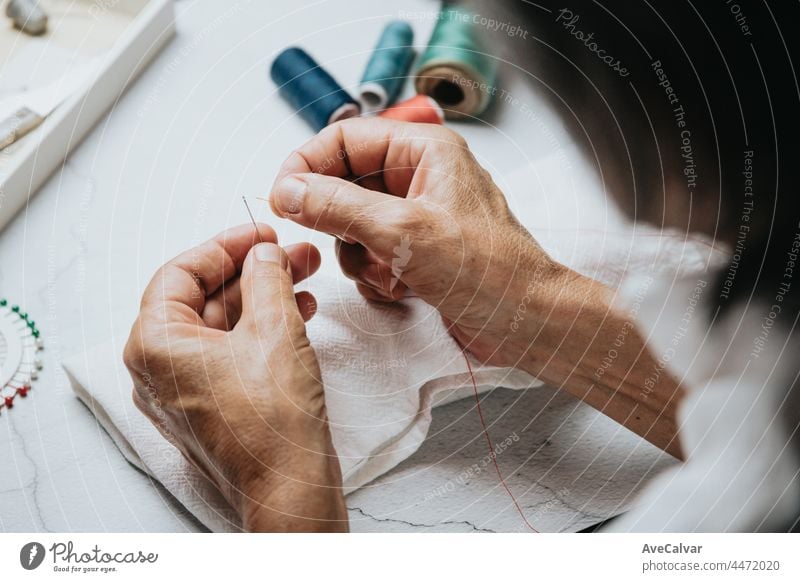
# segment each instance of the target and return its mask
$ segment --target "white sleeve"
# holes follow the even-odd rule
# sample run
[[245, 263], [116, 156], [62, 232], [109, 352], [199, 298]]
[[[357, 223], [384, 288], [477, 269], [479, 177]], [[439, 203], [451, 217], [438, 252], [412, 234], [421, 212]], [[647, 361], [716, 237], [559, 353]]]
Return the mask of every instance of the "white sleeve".
[[774, 370], [762, 377], [762, 382], [748, 382], [753, 376], [746, 371], [741, 376], [713, 381], [691, 392], [682, 405], [679, 413], [681, 441], [688, 460], [683, 464], [661, 475], [651, 483], [633, 509], [610, 524], [604, 531], [676, 532], [783, 531], [797, 526], [796, 520], [800, 512], [800, 462], [798, 450], [797, 398], [788, 398], [790, 391], [777, 377], [763, 382]]

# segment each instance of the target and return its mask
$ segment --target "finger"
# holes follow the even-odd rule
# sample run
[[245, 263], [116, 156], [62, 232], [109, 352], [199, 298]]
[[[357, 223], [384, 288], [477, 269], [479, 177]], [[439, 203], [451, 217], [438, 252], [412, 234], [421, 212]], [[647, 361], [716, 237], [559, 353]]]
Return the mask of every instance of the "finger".
[[293, 281], [296, 284], [306, 279], [318, 271], [321, 263], [321, 256], [319, 250], [310, 243], [304, 242], [291, 245], [287, 245], [284, 250], [288, 257]]
[[377, 290], [388, 299], [396, 300], [404, 297], [406, 290], [406, 285], [399, 279], [401, 272], [394, 273], [391, 267], [382, 262], [360, 244], [352, 245], [337, 241], [337, 257], [343, 272], [348, 278]]
[[437, 126], [408, 123], [379, 118], [353, 118], [328, 126], [289, 156], [280, 169], [275, 184], [290, 174], [303, 173], [317, 173], [335, 177], [381, 175], [388, 192], [400, 196], [405, 196], [416, 171], [427, 150], [450, 146], [467, 147], [462, 137], [451, 130]]
[[361, 283], [356, 283], [357, 290], [367, 300], [385, 303], [395, 302], [395, 299], [386, 295], [377, 289]]
[[430, 229], [434, 223], [435, 208], [417, 201], [404, 200], [393, 196], [365, 189], [344, 179], [309, 173], [289, 175], [277, 184], [271, 195], [272, 206], [282, 215], [305, 227], [361, 243], [383, 260], [391, 259], [394, 248], [403, 237]]
[[[238, 273], [249, 250], [258, 239], [256, 233], [251, 225], [242, 225], [225, 231], [201, 245], [183, 253], [166, 264], [156, 273], [143, 294], [142, 303], [142, 313], [155, 313], [167, 320], [196, 322], [205, 305], [207, 297], [213, 295], [222, 284]], [[261, 223], [258, 227], [260, 237], [266, 241], [277, 241], [273, 228]]]
[[302, 317], [304, 322], [308, 322], [316, 313], [318, 307], [316, 299], [309, 291], [301, 291], [295, 295], [295, 300], [299, 311]]
[[[234, 278], [224, 283], [207, 301], [201, 314], [203, 320], [208, 327], [225, 331], [231, 331], [241, 316], [242, 303], [240, 283], [240, 278]], [[294, 283], [298, 283], [315, 273], [319, 268], [321, 260], [319, 250], [309, 243], [301, 243], [287, 246], [285, 250], [288, 257]]]
[[224, 331], [228, 331], [234, 327], [241, 314], [241, 301], [240, 278], [233, 278], [222, 285], [212, 296], [208, 298], [201, 314], [202, 319], [208, 327]]
[[390, 269], [381, 265], [370, 265], [355, 281], [359, 284], [367, 286], [371, 288], [390, 301], [396, 301], [401, 299], [405, 296], [406, 286], [399, 279], [395, 278]]
[[389, 194], [389, 192], [383, 180], [383, 176], [378, 174], [373, 174], [352, 180], [354, 184], [355, 184], [369, 190]]
[[363, 245], [356, 243], [352, 245], [338, 239], [337, 238], [335, 246], [336, 256], [342, 271], [348, 278], [356, 280], [360, 272], [364, 266], [377, 260]]
[[251, 326], [256, 334], [269, 335], [280, 330], [281, 326], [292, 333], [303, 328], [303, 319], [295, 296], [288, 255], [278, 246], [271, 243], [257, 244], [248, 255], [243, 266], [241, 281], [242, 313], [237, 326]]

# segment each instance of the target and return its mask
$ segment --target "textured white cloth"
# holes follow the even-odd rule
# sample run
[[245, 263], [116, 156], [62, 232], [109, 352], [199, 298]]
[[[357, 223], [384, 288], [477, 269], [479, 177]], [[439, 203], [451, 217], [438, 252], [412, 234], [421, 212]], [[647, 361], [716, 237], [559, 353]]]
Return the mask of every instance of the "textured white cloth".
[[[319, 310], [307, 330], [320, 360], [334, 443], [341, 460], [345, 486], [352, 491], [384, 473], [412, 454], [425, 439], [431, 420], [431, 406], [472, 393], [461, 349], [448, 335], [435, 309], [414, 297], [394, 306], [369, 304], [358, 295], [352, 284], [330, 267], [335, 261], [323, 256], [324, 271], [310, 279], [308, 287], [318, 298]], [[628, 223], [614, 209], [596, 178], [575, 149], [562, 150], [507, 179], [498, 181], [517, 216], [555, 259], [615, 287], [629, 271], [676, 275], [705, 270], [714, 252], [702, 241], [688, 241], [680, 234], [665, 234]], [[206, 526], [215, 531], [238, 530], [239, 522], [219, 494], [137, 411], [130, 400], [131, 382], [121, 360], [121, 339], [68, 360], [64, 365], [78, 397], [87, 404], [130, 462], [157, 479]], [[474, 366], [476, 381], [482, 391], [494, 387], [527, 388], [541, 383], [517, 370]]]
[[[345, 487], [349, 490], [357, 488], [395, 466], [415, 451], [425, 438], [430, 423], [433, 401], [445, 399], [460, 387], [472, 391], [463, 355], [440, 321], [421, 300], [412, 299], [402, 310], [369, 306], [354, 293], [339, 294], [336, 280], [324, 278], [313, 290], [321, 307], [307, 331], [319, 358], [326, 390], [326, 399], [334, 443], [342, 468]], [[224, 500], [203, 476], [181, 456], [133, 406], [131, 398], [132, 383], [121, 360], [122, 338], [102, 345], [66, 362], [65, 367], [76, 394], [86, 403], [129, 461], [158, 480], [205, 525], [215, 531], [237, 531], [239, 523]], [[516, 389], [541, 384], [526, 374], [515, 370], [480, 367], [473, 362], [476, 381], [481, 391], [500, 385]]]

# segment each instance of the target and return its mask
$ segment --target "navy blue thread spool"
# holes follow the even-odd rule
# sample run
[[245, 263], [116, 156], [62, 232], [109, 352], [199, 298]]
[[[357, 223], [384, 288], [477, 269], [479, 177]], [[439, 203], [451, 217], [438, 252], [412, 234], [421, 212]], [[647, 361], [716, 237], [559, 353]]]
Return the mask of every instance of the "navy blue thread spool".
[[280, 93], [317, 132], [331, 123], [360, 114], [360, 106], [313, 58], [300, 48], [292, 47], [281, 52], [272, 63], [270, 74], [273, 81], [278, 85]]
[[369, 110], [383, 109], [394, 102], [399, 96], [415, 55], [413, 44], [413, 30], [407, 22], [401, 21], [393, 21], [386, 25], [369, 60], [360, 84], [359, 95], [362, 105]]

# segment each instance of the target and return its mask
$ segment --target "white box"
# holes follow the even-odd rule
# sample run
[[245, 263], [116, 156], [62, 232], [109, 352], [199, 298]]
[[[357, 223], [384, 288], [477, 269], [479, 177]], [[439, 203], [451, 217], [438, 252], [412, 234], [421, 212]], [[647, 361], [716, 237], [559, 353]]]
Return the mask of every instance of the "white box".
[[[6, 225], [45, 181], [62, 163], [99, 119], [120, 97], [127, 87], [175, 34], [173, 0], [94, 0], [83, 4], [84, 13], [94, 18], [101, 18], [105, 15], [113, 16], [117, 23], [126, 21], [120, 35], [101, 58], [98, 66], [82, 86], [55, 109], [36, 130], [24, 138], [3, 161], [0, 177], [0, 230]], [[70, 0], [70, 8], [82, 0]], [[0, 54], [0, 64], [8, 57]], [[16, 41], [10, 45], [7, 41], [4, 46], [16, 46]]]

